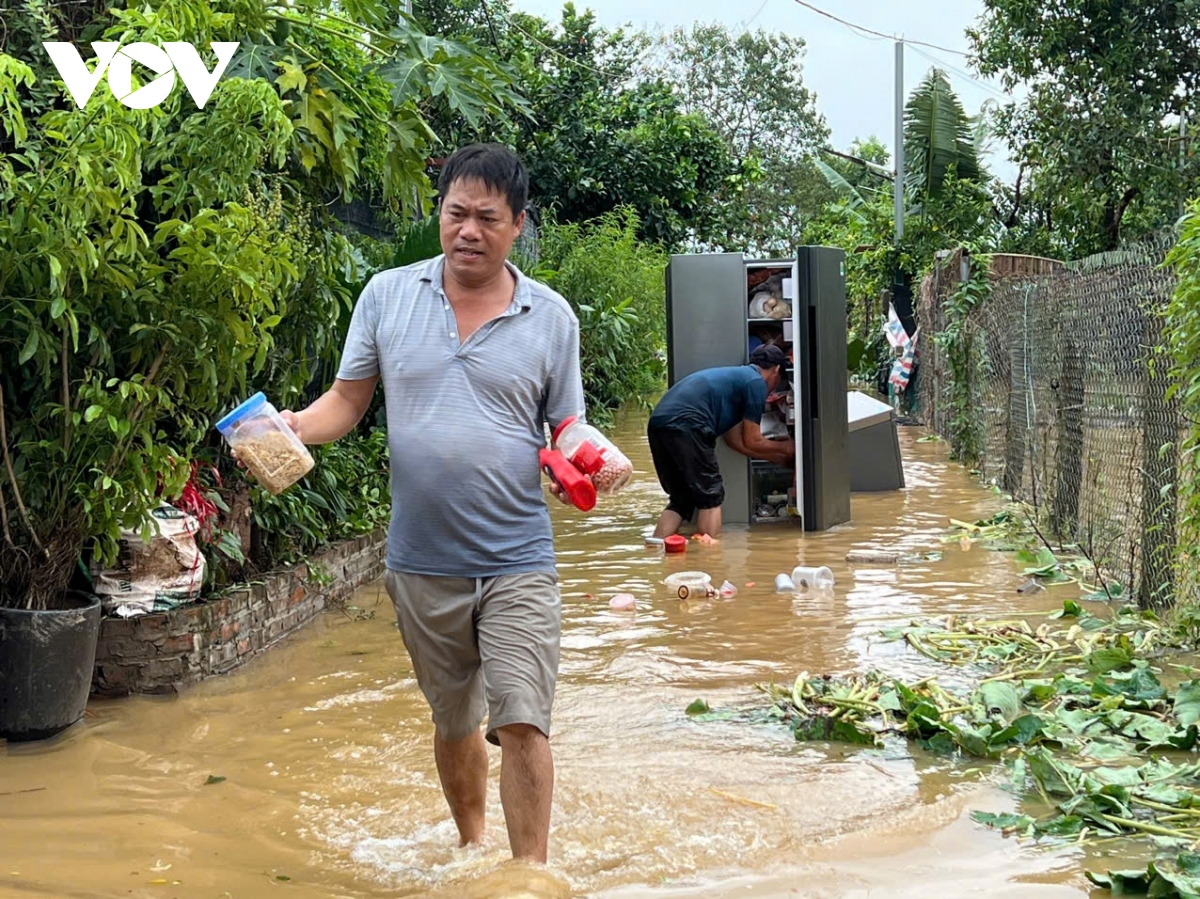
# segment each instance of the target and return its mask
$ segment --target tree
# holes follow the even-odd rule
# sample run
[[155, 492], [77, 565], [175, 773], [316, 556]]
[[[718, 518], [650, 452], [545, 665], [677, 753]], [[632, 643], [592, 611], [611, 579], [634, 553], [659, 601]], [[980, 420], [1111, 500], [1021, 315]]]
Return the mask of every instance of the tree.
[[814, 94], [802, 83], [804, 39], [760, 31], [734, 36], [725, 26], [695, 25], [690, 32], [679, 28], [663, 39], [661, 60], [646, 71], [663, 75], [679, 91], [685, 111], [701, 114], [712, 123], [724, 141], [741, 176], [727, 182], [714, 215], [719, 219], [713, 223], [724, 248], [760, 252], [791, 252], [806, 218], [817, 213], [829, 196], [811, 158], [828, 137], [829, 131], [816, 107]]
[[[57, 601], [82, 561], [112, 562], [124, 527], [149, 529], [147, 511], [180, 494], [195, 450], [212, 438], [211, 419], [260, 384], [285, 403], [308, 382], [315, 357], [341, 345], [336, 326], [361, 262], [344, 237], [329, 228], [325, 202], [361, 190], [407, 201], [414, 188], [427, 193], [424, 164], [432, 133], [420, 110], [435, 90], [465, 117], [498, 114], [508, 99], [506, 83], [490, 65], [460, 47], [401, 26], [397, 0], [286, 0], [185, 0], [113, 10], [10, 0], [0, 38], [0, 411], [0, 605], [44, 607]], [[47, 57], [27, 51], [40, 40], [240, 41], [242, 47], [203, 110], [178, 89], [153, 110], [130, 110], [101, 88], [83, 110], [66, 99]]]
[[933, 67], [907, 100], [904, 121], [905, 167], [905, 191], [921, 209], [927, 199], [941, 197], [948, 178], [982, 183], [984, 174], [976, 149], [970, 121], [943, 71]]
[[865, 139], [855, 138], [847, 151], [843, 153], [827, 148], [822, 149], [822, 158], [832, 171], [836, 173], [851, 186], [857, 189], [877, 189], [889, 178], [891, 153], [878, 137], [873, 135]]
[[838, 197], [805, 229], [805, 241], [841, 246], [847, 250], [847, 288], [851, 329], [869, 333], [871, 321], [865, 311], [883, 289], [910, 283], [931, 262], [936, 251], [961, 245], [993, 245], [1002, 230], [977, 151], [977, 133], [943, 72], [934, 67], [908, 97], [905, 109], [905, 150], [906, 168], [904, 237], [897, 246], [894, 236], [894, 206], [889, 183], [854, 160], [887, 162], [887, 150], [876, 140], [854, 142], [850, 152], [817, 164]]
[[1028, 96], [1003, 108], [996, 124], [1018, 160], [1028, 169], [1034, 189], [1047, 208], [1047, 226], [1070, 229], [1076, 253], [1115, 248], [1121, 238], [1123, 225], [1136, 215], [1139, 228], [1151, 228], [1173, 220], [1179, 212], [1178, 196], [1200, 187], [1200, 158], [1193, 152], [1196, 129], [1179, 144], [1178, 116], [1193, 124], [1200, 116], [1200, 0], [1054, 0], [1044, 4], [1025, 0], [985, 0], [979, 27], [968, 31], [976, 53], [975, 67], [984, 75], [1000, 77], [1007, 89], [1025, 85]]
[[529, 112], [510, 125], [470, 124], [446, 108], [435, 118], [454, 145], [476, 140], [498, 140], [513, 145], [529, 165], [533, 200], [553, 209], [559, 223], [581, 222], [628, 205], [636, 210], [642, 237], [678, 246], [690, 233], [707, 228], [714, 199], [735, 171], [720, 136], [702, 116], [687, 113], [665, 79], [635, 74], [648, 39], [640, 33], [599, 28], [592, 12], [579, 12], [567, 2], [559, 25], [511, 10], [496, 0], [454, 0], [450, 5], [418, 0], [414, 12], [424, 27], [455, 29], [449, 34], [497, 54], [512, 70]]

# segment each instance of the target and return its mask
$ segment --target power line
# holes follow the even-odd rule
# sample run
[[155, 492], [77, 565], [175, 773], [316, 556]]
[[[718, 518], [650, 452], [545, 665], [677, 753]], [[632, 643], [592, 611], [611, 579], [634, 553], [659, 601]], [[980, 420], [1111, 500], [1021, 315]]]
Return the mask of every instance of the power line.
[[872, 36], [876, 38], [896, 41], [901, 39], [905, 43], [930, 48], [968, 58], [969, 54], [965, 52], [926, 42], [904, 38], [894, 35], [889, 35], [848, 21], [819, 8], [803, 0], [793, 0], [796, 4], [862, 34]]
[[740, 23], [738, 27], [742, 28], [744, 31], [748, 30], [750, 24], [762, 13], [769, 1], [770, 0], [763, 0], [763, 1], [754, 14]]
[[930, 61], [963, 78], [998, 97], [1005, 99], [1011, 99], [1011, 95], [976, 78], [966, 71], [948, 63], [937, 57], [914, 46], [913, 51]]

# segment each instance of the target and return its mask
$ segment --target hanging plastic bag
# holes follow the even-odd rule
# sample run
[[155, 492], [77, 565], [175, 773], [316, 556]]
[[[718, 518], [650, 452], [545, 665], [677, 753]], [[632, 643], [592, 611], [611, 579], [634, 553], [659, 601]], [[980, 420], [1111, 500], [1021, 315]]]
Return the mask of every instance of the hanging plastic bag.
[[885, 333], [890, 345], [895, 348], [902, 348], [908, 341], [908, 335], [904, 326], [897, 314], [893, 305], [889, 302], [888, 318], [884, 328]]
[[917, 339], [920, 333], [918, 328], [917, 333], [906, 339], [901, 353], [893, 364], [889, 379], [890, 383], [897, 394], [905, 392], [911, 379], [916, 359], [916, 349]]

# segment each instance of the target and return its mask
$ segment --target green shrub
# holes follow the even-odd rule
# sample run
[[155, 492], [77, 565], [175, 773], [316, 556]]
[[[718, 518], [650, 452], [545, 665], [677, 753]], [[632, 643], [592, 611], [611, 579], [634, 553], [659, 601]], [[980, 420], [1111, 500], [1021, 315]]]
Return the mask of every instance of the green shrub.
[[1164, 312], [1165, 320], [1163, 330], [1165, 349], [1170, 360], [1171, 395], [1179, 405], [1187, 425], [1180, 447], [1180, 469], [1177, 480], [1181, 509], [1179, 533], [1179, 560], [1182, 573], [1195, 578], [1195, 560], [1200, 554], [1200, 482], [1197, 478], [1197, 452], [1200, 448], [1200, 198], [1191, 204], [1188, 214], [1181, 220], [1178, 241], [1166, 260], [1174, 267], [1178, 280], [1176, 289]]
[[591, 419], [601, 425], [611, 422], [612, 412], [627, 401], [641, 401], [663, 387], [665, 372], [665, 309], [664, 274], [668, 256], [662, 249], [638, 240], [638, 215], [631, 209], [625, 208], [583, 223], [562, 225], [547, 221], [540, 236], [540, 264], [542, 277], [571, 303], [580, 320], [582, 376]]

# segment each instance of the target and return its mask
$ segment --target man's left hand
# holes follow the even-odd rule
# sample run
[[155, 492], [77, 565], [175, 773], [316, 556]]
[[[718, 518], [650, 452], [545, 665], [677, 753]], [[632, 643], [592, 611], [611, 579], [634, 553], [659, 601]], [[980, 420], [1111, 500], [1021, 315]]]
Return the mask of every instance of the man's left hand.
[[572, 505], [571, 501], [561, 486], [554, 479], [549, 479], [549, 490], [559, 501], [565, 505]]

